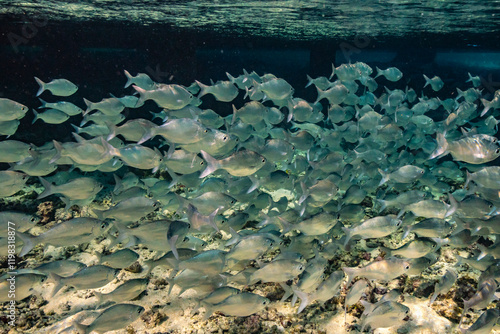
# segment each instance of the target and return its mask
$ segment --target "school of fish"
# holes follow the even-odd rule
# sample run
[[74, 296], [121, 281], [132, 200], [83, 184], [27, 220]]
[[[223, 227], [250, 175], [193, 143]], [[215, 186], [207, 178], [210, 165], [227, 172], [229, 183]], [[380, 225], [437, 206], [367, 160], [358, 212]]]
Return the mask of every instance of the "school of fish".
[[[38, 200], [62, 201], [73, 218], [43, 228], [34, 212], [1, 211], [0, 256], [8, 256], [8, 222], [15, 222], [16, 255], [27, 259], [37, 247], [68, 247], [93, 242], [103, 245], [104, 252], [94, 252], [97, 261], [84, 263], [68, 259], [43, 261], [30, 268], [20, 268], [16, 277], [16, 301], [35, 295], [47, 298], [73, 290], [92, 290], [98, 315], [89, 321], [74, 321], [59, 332], [100, 333], [124, 328], [138, 319], [146, 310], [140, 298], [154, 276], [168, 280], [168, 291], [181, 297], [187, 289], [197, 292], [192, 308], [207, 320], [215, 311], [226, 316], [246, 317], [290, 300], [298, 313], [315, 303], [324, 304], [339, 296], [347, 314], [351, 305], [362, 303], [365, 311], [349, 325], [361, 332], [381, 328], [402, 326], [411, 319], [412, 309], [402, 304], [403, 290], [388, 290], [371, 304], [364, 296], [375, 286], [405, 276], [418, 276], [438, 261], [443, 248], [453, 249], [457, 261], [437, 280], [429, 302], [430, 306], [457, 283], [464, 265], [479, 273], [475, 294], [464, 302], [462, 316], [455, 328], [465, 333], [490, 333], [500, 314], [495, 305], [500, 270], [500, 243], [495, 240], [500, 231], [500, 168], [494, 162], [500, 155], [500, 144], [496, 136], [500, 103], [500, 89], [489, 95], [480, 89], [480, 79], [470, 75], [449, 99], [435, 96], [446, 84], [438, 77], [424, 77], [424, 87], [399, 89], [404, 74], [395, 67], [374, 70], [367, 64], [358, 62], [334, 67], [330, 77], [307, 78], [307, 89], [316, 89], [318, 98], [313, 102], [294, 96], [294, 89], [284, 78], [242, 70], [243, 74], [209, 84], [196, 81], [189, 87], [155, 82], [146, 74], [125, 72], [127, 95], [106, 97], [96, 103], [85, 99], [80, 107], [63, 99], [78, 92], [78, 86], [65, 79], [44, 80], [37, 78], [40, 106], [28, 106], [7, 98], [0, 98], [0, 159], [9, 169], [0, 171], [0, 198], [9, 198], [25, 188], [28, 180], [39, 185]], [[21, 119], [32, 109], [34, 127], [70, 122], [74, 129], [74, 141], [62, 142], [50, 140], [40, 147], [14, 139]], [[128, 280], [107, 294], [97, 291], [138, 260], [143, 265], [142, 277]], [[282, 300], [269, 300], [257, 287], [268, 282], [279, 284], [284, 291]], [[209, 94], [218, 104], [232, 103], [233, 115], [225, 116], [203, 106]], [[338, 254], [372, 254], [358, 260], [359, 266], [345, 266]], [[0, 302], [8, 302], [9, 276], [4, 269], [0, 284]], [[475, 323], [464, 326], [463, 319], [472, 313], [481, 314]], [[34, 226], [41, 226], [43, 233], [29, 233]], [[458, 256], [458, 250], [468, 252], [469, 258]]]

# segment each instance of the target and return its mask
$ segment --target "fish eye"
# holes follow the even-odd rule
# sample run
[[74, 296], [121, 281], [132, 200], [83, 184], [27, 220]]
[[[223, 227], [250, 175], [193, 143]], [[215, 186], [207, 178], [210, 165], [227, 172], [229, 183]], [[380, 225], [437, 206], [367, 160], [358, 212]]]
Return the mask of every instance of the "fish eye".
[[282, 239], [279, 243], [279, 245], [283, 245], [284, 243], [284, 241]]
[[298, 267], [299, 271], [302, 271], [303, 270], [303, 266], [301, 265]]
[[275, 246], [273, 245], [275, 244], [271, 241], [269, 245], [271, 247]]
[[188, 242], [189, 240], [189, 238], [188, 237], [184, 237], [183, 242]]
[[191, 228], [191, 224], [189, 222], [187, 225], [188, 230], [189, 229]]
[[495, 153], [498, 154], [500, 153], [500, 148], [499, 148], [495, 150]]
[[490, 204], [487, 206], [491, 209], [493, 206], [494, 205]]
[[405, 312], [405, 314], [409, 314], [409, 309], [406, 309]]
[[35, 217], [31, 217], [30, 221], [33, 222], [37, 221], [36, 220], [36, 218]]
[[200, 165], [203, 165], [204, 163], [204, 161], [202, 161], [201, 160]]
[[201, 245], [202, 247], [206, 247], [207, 245], [207, 243], [206, 242], [202, 242]]
[[436, 244], [432, 244], [432, 248], [435, 248], [436, 246]]
[[263, 162], [261, 163], [265, 163], [266, 161], [264, 157], [261, 161]]
[[264, 305], [268, 304], [267, 303], [267, 300], [265, 300], [261, 303]]
[[101, 229], [102, 227], [104, 229], [107, 225], [107, 224], [103, 222], [101, 225]]
[[424, 170], [421, 170], [420, 173], [423, 174], [424, 174]]
[[410, 269], [410, 265], [406, 265], [404, 268], [405, 270], [409, 270]]
[[42, 283], [46, 281], [47, 277], [43, 277], [42, 279], [41, 277], [41, 281]]
[[227, 140], [227, 136], [224, 136], [223, 139], [225, 142]]
[[208, 129], [205, 129], [204, 132], [207, 133], [208, 133]]
[[400, 219], [396, 225], [397, 227], [401, 226], [402, 221]]
[[230, 203], [233, 204], [235, 203], [235, 200], [231, 200]]

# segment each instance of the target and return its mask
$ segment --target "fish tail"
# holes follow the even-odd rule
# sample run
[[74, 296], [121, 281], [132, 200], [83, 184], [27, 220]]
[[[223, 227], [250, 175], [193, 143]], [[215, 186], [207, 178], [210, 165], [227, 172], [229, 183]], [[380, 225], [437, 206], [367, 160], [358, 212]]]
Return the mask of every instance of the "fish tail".
[[35, 239], [36, 237], [26, 233], [23, 233], [16, 231], [16, 236], [17, 236], [22, 240], [23, 244], [21, 251], [18, 256], [23, 257], [33, 249], [35, 245]]
[[53, 192], [53, 188], [54, 186], [52, 184], [41, 177], [39, 177], [40, 182], [45, 189], [44, 190], [37, 198], [37, 199], [41, 199], [51, 195], [55, 192]]
[[425, 74], [423, 75], [426, 82], [423, 88], [424, 88], [430, 84], [431, 82], [431, 81]]
[[145, 277], [149, 276], [152, 271], [156, 266], [154, 264], [154, 260], [151, 259], [149, 260], [144, 261], [144, 265], [147, 269], [145, 275]]
[[226, 75], [231, 83], [235, 84], [236, 83], [236, 79], [230, 74], [227, 72], [226, 71]]
[[116, 137], [117, 133], [117, 126], [114, 124], [110, 122], [106, 122], [106, 126], [108, 127], [109, 131], [109, 133], [106, 139], [108, 141], [109, 141], [115, 137]]
[[389, 179], [389, 173], [384, 172], [383, 170], [379, 168], [378, 171], [381, 174], [382, 178], [378, 186], [380, 187], [382, 185], [386, 183]]
[[[438, 296], [439, 294], [436, 292], [434, 292], [430, 299], [429, 304], [429, 306], [431, 306]], [[436, 287], [435, 288], [436, 290]]]
[[299, 199], [298, 203], [299, 205], [303, 203], [307, 198], [309, 195], [309, 191], [304, 182], [302, 180], [300, 183], [303, 195], [302, 193], [302, 195]]
[[115, 186], [113, 190], [113, 193], [118, 194], [122, 189], [123, 191], [123, 184], [120, 178], [115, 174], [113, 174], [114, 180], [115, 182]]
[[209, 93], [210, 93], [209, 90], [210, 86], [203, 84], [200, 82], [196, 80], [195, 79], [196, 84], [200, 87], [200, 91], [197, 97], [200, 98], [205, 95]]
[[437, 133], [436, 139], [437, 141], [438, 146], [428, 159], [433, 159], [447, 154], [448, 152], [448, 143], [445, 137], [445, 133]]
[[306, 88], [313, 84], [313, 79], [308, 75], [306, 75], [308, 83], [306, 84], [305, 88]]
[[214, 158], [211, 156], [206, 152], [202, 150], [201, 149], [201, 153], [204, 159], [207, 163], [207, 166], [205, 170], [200, 174], [199, 178], [203, 178], [211, 174], [215, 171], [220, 168], [220, 166], [219, 161]]
[[457, 101], [462, 97], [464, 97], [464, 93], [461, 89], [457, 88], [457, 93], [458, 91], [457, 98], [456, 96], [455, 101]]
[[61, 281], [62, 277], [54, 273], [49, 273], [48, 280], [48, 282], [51, 282], [55, 284], [51, 294], [52, 297], [56, 295], [59, 290], [64, 286], [63, 282]]
[[234, 105], [233, 103], [232, 107], [233, 113], [232, 117], [231, 124], [234, 124], [237, 118], [237, 110], [235, 106]]
[[347, 277], [347, 281], [346, 288], [356, 276], [356, 274], [357, 268], [355, 268], [343, 267], [342, 269], [346, 275]]
[[382, 75], [383, 75], [383, 70], [379, 69], [381, 68], [376, 67], [377, 73], [378, 74], [374, 77], [376, 78]]
[[32, 122], [33, 125], [39, 118], [39, 113], [35, 111], [37, 110], [33, 109], [34, 117], [33, 121]]
[[132, 86], [140, 96], [136, 103], [136, 106], [141, 106], [145, 101], [149, 99], [148, 96], [147, 92], [146, 90], [135, 85], [132, 85]]
[[482, 103], [485, 108], [483, 110], [480, 115], [480, 117], [484, 116], [489, 110], [492, 106], [492, 104], [491, 102], [481, 98], [482, 99], [480, 99]]
[[39, 99], [39, 100], [42, 105], [37, 109], [46, 108], [48, 107], [46, 107], [47, 103], [47, 102], [40, 98]]
[[103, 294], [99, 292], [95, 291], [94, 290], [94, 295], [97, 299], [96, 308], [103, 303]]
[[298, 314], [302, 312], [312, 301], [309, 294], [299, 290], [299, 289], [294, 286], [292, 286], [292, 289], [294, 293], [297, 297], [301, 299], [301, 302], [298, 308], [297, 313]]
[[61, 158], [62, 154], [62, 149], [63, 149], [62, 145], [58, 142], [54, 140], [53, 139], [54, 148], [56, 149], [56, 153], [51, 159], [49, 162], [51, 164], [55, 162], [56, 161]]
[[344, 227], [342, 227], [342, 229], [344, 232], [346, 236], [345, 242], [344, 243], [344, 247], [346, 247], [352, 236], [352, 230], [348, 228]]
[[86, 104], [87, 108], [83, 113], [83, 116], [86, 116], [89, 112], [93, 110], [93, 106], [92, 108], [93, 103], [85, 98], [83, 99], [85, 104]]
[[468, 74], [469, 79], [465, 81], [467, 82], [471, 82], [472, 80], [472, 75], [470, 73], [469, 71]]
[[132, 75], [126, 70], [124, 70], [124, 73], [127, 79], [127, 81], [124, 87], [125, 88], [126, 88], [133, 84], [133, 79], [134, 79]]
[[45, 89], [45, 83], [40, 79], [36, 77], [34, 77], [36, 81], [39, 85], [40, 86], [38, 91], [36, 95], [37, 96], [41, 95]]
[[411, 226], [413, 225], [406, 225], [408, 226], [404, 226], [403, 229], [404, 233], [402, 237], [402, 239], [406, 238], [411, 231]]
[[467, 169], [466, 172], [466, 182], [464, 184], [463, 188], [466, 189], [467, 189], [468, 185], [472, 179], [473, 176], [472, 175]]
[[226, 242], [225, 246], [227, 247], [231, 245], [236, 244], [241, 238], [239, 234], [231, 227], [228, 229], [230, 230], [231, 238]]
[[210, 226], [211, 226], [218, 232], [220, 231], [218, 227], [215, 222], [215, 218], [217, 214], [221, 208], [222, 207], [219, 207], [213, 211], [208, 217], [208, 222]]
[[316, 86], [318, 96], [315, 102], [314, 101], [315, 105], [317, 103], [324, 98], [325, 98], [325, 91], [322, 90]]
[[455, 199], [452, 194], [448, 193], [449, 200], [450, 204], [450, 208], [447, 211], [445, 215], [445, 218], [450, 216], [456, 211], [458, 207], [458, 203]]
[[379, 211], [378, 211], [379, 213], [383, 211], [387, 206], [387, 201], [385, 200], [380, 199], [376, 199], [376, 203], [380, 205]]
[[202, 305], [205, 309], [205, 313], [203, 317], [203, 319], [204, 321], [210, 318], [214, 311], [213, 305], [210, 304], [205, 302], [201, 301]]
[[290, 231], [292, 228], [292, 224], [291, 224], [286, 220], [281, 217], [277, 216], [277, 217], [282, 225], [283, 229], [281, 236], [282, 235], [283, 235]]
[[335, 73], [335, 67], [333, 63], [332, 64], [332, 72], [329, 78], [330, 81], [333, 77]]
[[75, 321], [75, 322], [72, 323], [71, 327], [73, 327], [78, 333], [79, 334], [88, 334], [89, 332], [89, 326], [91, 325], [84, 325], [79, 323]]

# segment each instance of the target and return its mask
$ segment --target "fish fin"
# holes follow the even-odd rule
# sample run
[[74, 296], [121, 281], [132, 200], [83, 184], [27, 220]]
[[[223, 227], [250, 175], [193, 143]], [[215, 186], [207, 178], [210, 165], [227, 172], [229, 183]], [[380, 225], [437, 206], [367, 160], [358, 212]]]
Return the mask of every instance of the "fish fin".
[[480, 117], [484, 116], [489, 110], [490, 108], [491, 110], [491, 102], [481, 98], [480, 100], [485, 108], [483, 110], [480, 115]]
[[335, 73], [335, 67], [333, 63], [332, 64], [332, 72], [329, 78], [330, 81], [333, 77]]
[[126, 88], [133, 84], [133, 79], [134, 79], [132, 75], [126, 70], [124, 70], [124, 73], [127, 79], [127, 81], [124, 87], [125, 88]]
[[426, 82], [423, 88], [424, 88], [430, 84], [431, 82], [430, 78], [429, 78], [424, 74], [423, 76]]
[[354, 278], [356, 277], [357, 273], [356, 274], [357, 268], [355, 268], [343, 267], [342, 269], [347, 276], [347, 283], [346, 287], [349, 286], [349, 285]]
[[47, 106], [46, 108], [47, 102], [40, 98], [38, 98], [41, 104], [43, 104], [39, 107], [38, 108], [38, 109], [47, 108]]
[[220, 168], [220, 166], [219, 161], [214, 158], [208, 154], [208, 153], [203, 150], [200, 151], [204, 159], [207, 163], [207, 166], [205, 170], [200, 174], [199, 178], [203, 178], [211, 174], [215, 171]]
[[38, 91], [37, 92], [36, 96], [38, 96], [42, 94], [45, 89], [45, 84], [42, 80], [37, 77], [34, 77], [39, 86], [40, 86]]
[[37, 110], [33, 109], [34, 117], [33, 121], [32, 122], [33, 125], [39, 118], [39, 113], [35, 111]]
[[431, 155], [428, 159], [433, 159], [447, 154], [448, 152], [448, 143], [445, 137], [445, 133], [437, 133], [437, 134], [436, 138], [438, 147], [436, 149]]
[[402, 237], [402, 239], [405, 239], [411, 231], [411, 226], [413, 225], [406, 225], [408, 226], [404, 226], [403, 229], [404, 233]]
[[[438, 296], [439, 294], [435, 291], [431, 297], [429, 302], [429, 306], [431, 306]], [[435, 289], [436, 291], [436, 286]]]
[[378, 213], [381, 213], [387, 206], [387, 201], [380, 199], [376, 199], [376, 203], [381, 205], [380, 206]]
[[200, 82], [196, 80], [195, 79], [196, 84], [200, 87], [200, 91], [197, 97], [200, 98], [205, 95], [209, 93], [208, 88], [210, 87], [207, 85], [205, 85]]
[[314, 101], [315, 105], [317, 103], [324, 98], [325, 98], [325, 92], [316, 86], [318, 96], [315, 102]]
[[384, 172], [383, 170], [379, 168], [378, 171], [381, 174], [382, 178], [378, 186], [380, 187], [382, 185], [386, 183], [389, 179], [389, 173]]
[[232, 106], [232, 110], [233, 112], [232, 117], [231, 124], [234, 124], [237, 118], [237, 110], [235, 106], [234, 107], [234, 103]]
[[241, 236], [237, 233], [239, 232], [235, 231], [231, 226], [229, 229], [230, 230], [231, 238], [226, 242], [225, 246], [227, 247], [231, 245], [235, 244], [240, 241]]
[[201, 301], [202, 305], [205, 309], [205, 313], [203, 317], [203, 321], [208, 320], [213, 313], [214, 312], [214, 308], [211, 304]]
[[219, 207], [216, 209], [208, 216], [209, 224], [211, 226], [218, 232], [220, 231], [218, 227], [215, 222], [215, 218], [217, 214], [221, 208], [222, 207]]
[[109, 129], [109, 133], [106, 139], [108, 141], [109, 141], [115, 137], [116, 137], [117, 133], [117, 126], [111, 122], [106, 122], [105, 124], [108, 128]]
[[77, 334], [88, 334], [89, 332], [89, 326], [91, 325], [87, 325], [81, 324], [76, 321], [74, 321], [71, 326], [72, 327], [79, 333]]
[[139, 98], [136, 103], [136, 106], [141, 106], [145, 101], [149, 99], [147, 95], [148, 95], [146, 90], [135, 85], [132, 85], [132, 87], [137, 91], [135, 92], [139, 93]]
[[168, 239], [168, 242], [171, 248], [173, 254], [177, 260], [179, 260], [179, 256], [178, 252], [176, 248], [176, 242], [179, 236], [180, 235], [175, 235]]
[[92, 105], [93, 103], [85, 98], [83, 98], [85, 105], [86, 103], [87, 109], [83, 112], [83, 116], [86, 116], [89, 112], [93, 110], [92, 107]]
[[37, 199], [41, 199], [51, 195], [53, 194], [53, 186], [52, 184], [41, 177], [39, 177], [39, 179], [42, 185], [45, 189], [44, 190], [41, 194], [38, 195]]
[[467, 189], [468, 186], [472, 178], [472, 174], [467, 170], [466, 171], [466, 182], [464, 184], [463, 188], [466, 189]]
[[51, 297], [55, 296], [57, 293], [64, 285], [61, 280], [62, 278], [62, 277], [54, 273], [49, 273], [48, 280], [48, 282], [51, 282], [55, 284], [53, 289], [51, 292]]
[[307, 198], [309, 195], [309, 191], [304, 182], [302, 180], [300, 183], [301, 189], [303, 194], [302, 195], [299, 199], [298, 203], [299, 205], [303, 203]]
[[450, 204], [450, 207], [445, 214], [445, 218], [450, 216], [453, 214], [454, 214], [458, 207], [458, 203], [455, 199], [452, 194], [448, 193], [449, 200]]
[[35, 239], [36, 237], [29, 234], [16, 231], [16, 236], [17, 236], [22, 240], [23, 244], [21, 251], [18, 256], [23, 257], [33, 249], [35, 245]]
[[120, 178], [115, 174], [113, 174], [114, 179], [115, 183], [115, 186], [113, 190], [113, 193], [118, 194], [120, 190], [124, 189], [123, 188], [123, 184]]
[[346, 238], [344, 242], [344, 247], [346, 247], [352, 236], [352, 232], [350, 228], [342, 227], [341, 227], [344, 232], [346, 236]]
[[55, 162], [56, 161], [61, 158], [62, 152], [63, 147], [62, 146], [60, 143], [54, 140], [53, 139], [54, 148], [56, 149], [56, 153], [51, 159], [49, 162], [51, 164]]
[[94, 290], [94, 295], [97, 299], [96, 308], [103, 303], [103, 294], [101, 292], [95, 291]]
[[310, 76], [306, 74], [307, 81], [308, 81], [305, 87], [306, 88], [313, 84], [313, 80]]
[[258, 179], [253, 175], [249, 175], [248, 177], [252, 183], [252, 184], [249, 189], [248, 189], [246, 193], [248, 194], [252, 192], [260, 186], [260, 184], [259, 179]]
[[[289, 298], [290, 296], [294, 294], [294, 293], [291, 287], [285, 283], [278, 283], [285, 292], [283, 296], [280, 300], [280, 302], [283, 302]], [[292, 305], [293, 307], [293, 304]]]

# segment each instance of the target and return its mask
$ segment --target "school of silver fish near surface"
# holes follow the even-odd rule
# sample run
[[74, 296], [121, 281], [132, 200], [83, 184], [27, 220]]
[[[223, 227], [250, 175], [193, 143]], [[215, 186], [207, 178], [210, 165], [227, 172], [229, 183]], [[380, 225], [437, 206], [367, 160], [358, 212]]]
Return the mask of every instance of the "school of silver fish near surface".
[[[0, 135], [14, 136], [21, 119], [32, 109], [34, 126], [42, 127], [42, 123], [59, 124], [83, 117], [82, 123], [74, 124], [74, 142], [50, 141], [41, 146], [5, 138], [0, 143], [0, 162], [10, 164], [10, 169], [0, 171], [0, 198], [7, 199], [25, 188], [28, 181], [40, 184], [39, 201], [49, 196], [61, 201], [70, 218], [43, 227], [34, 212], [1, 211], [0, 256], [8, 257], [8, 222], [15, 222], [15, 250], [21, 261], [46, 247], [71, 247], [89, 243], [100, 246], [100, 252], [89, 250], [94, 260], [86, 263], [68, 259], [31, 261], [29, 267], [19, 269], [15, 279], [17, 302], [34, 295], [46, 299], [83, 290], [92, 290], [94, 315], [66, 322], [61, 320], [52, 327], [54, 333], [102, 333], [125, 328], [138, 320], [146, 311], [140, 300], [146, 290], [150, 294], [152, 278], [166, 279], [168, 292], [181, 298], [187, 290], [194, 290], [189, 307], [203, 322], [215, 314], [244, 318], [288, 302], [300, 313], [313, 305], [331, 303], [334, 297], [344, 306], [338, 312], [352, 313], [356, 304], [363, 309], [345, 324], [351, 331], [366, 332], [380, 328], [403, 327], [412, 322], [412, 308], [404, 305], [405, 289], [388, 289], [386, 282], [421, 275], [441, 258], [444, 250], [451, 250], [450, 266], [440, 273], [425, 297], [430, 306], [458, 284], [465, 267], [478, 274], [472, 293], [464, 298], [458, 319], [447, 330], [465, 333], [490, 333], [499, 318], [496, 290], [500, 276], [500, 245], [495, 238], [500, 229], [500, 168], [491, 163], [500, 156], [500, 144], [496, 138], [500, 99], [500, 89], [488, 98], [480, 88], [480, 78], [469, 75], [453, 97], [445, 99], [434, 97], [445, 85], [439, 77], [424, 77], [426, 86], [402, 90], [390, 88], [404, 76], [396, 67], [374, 70], [362, 62], [334, 67], [330, 77], [307, 78], [307, 87], [317, 90], [317, 101], [307, 101], [295, 96], [293, 87], [284, 79], [270, 74], [244, 73], [238, 76], [227, 75], [228, 80], [208, 84], [197, 81], [188, 87], [154, 82], [147, 74], [132, 75], [125, 70], [127, 96], [107, 97], [96, 103], [85, 99], [84, 109], [63, 99], [77, 92], [78, 86], [63, 78], [48, 82], [37, 78], [41, 106], [30, 106], [0, 97]], [[98, 291], [138, 261], [143, 266], [138, 278], [126, 280], [108, 294]], [[232, 104], [233, 114], [225, 117], [202, 105], [207, 94], [221, 103], [230, 103], [244, 94], [244, 104]], [[282, 298], [270, 298], [257, 289], [267, 283], [280, 284]], [[4, 269], [0, 284], [0, 301], [8, 304], [9, 276]], [[151, 112], [151, 118], [134, 118], [134, 108]], [[111, 186], [103, 181], [110, 176], [116, 181]]]

